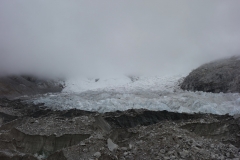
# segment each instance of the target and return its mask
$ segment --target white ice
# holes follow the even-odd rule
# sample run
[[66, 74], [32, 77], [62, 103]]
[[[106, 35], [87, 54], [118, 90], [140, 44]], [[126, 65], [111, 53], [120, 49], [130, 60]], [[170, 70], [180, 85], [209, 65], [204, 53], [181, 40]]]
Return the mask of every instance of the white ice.
[[141, 77], [132, 81], [128, 76], [105, 78], [101, 78], [97, 81], [94, 79], [80, 79], [70, 80], [66, 82], [66, 87], [62, 93], [54, 94], [49, 94], [33, 97], [32, 101], [36, 104], [43, 103], [47, 106], [57, 110], [70, 109], [75, 108], [88, 111], [107, 112], [119, 110], [121, 111], [131, 109], [145, 109], [157, 111], [165, 110], [169, 111], [178, 112], [195, 113], [193, 112], [220, 114], [218, 115], [228, 114], [232, 115], [236, 114], [240, 114], [240, 93], [218, 93], [192, 92], [181, 90], [178, 85], [183, 78], [183, 76], [178, 75], [176, 76], [169, 76]]

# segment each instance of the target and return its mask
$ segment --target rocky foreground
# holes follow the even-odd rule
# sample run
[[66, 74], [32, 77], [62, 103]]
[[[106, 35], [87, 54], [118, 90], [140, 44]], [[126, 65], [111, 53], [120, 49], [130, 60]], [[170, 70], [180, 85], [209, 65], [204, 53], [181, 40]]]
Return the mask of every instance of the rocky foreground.
[[101, 114], [79, 110], [55, 111], [46, 108], [41, 105], [31, 105], [23, 103], [21, 100], [9, 100], [4, 98], [0, 100], [0, 159], [3, 160], [35, 160], [39, 159], [54, 160], [75, 160], [84, 159], [88, 160], [93, 159], [105, 160], [112, 159], [169, 159], [173, 160], [184, 159], [194, 160], [195, 159], [225, 159], [239, 160], [240, 154], [240, 116], [230, 116], [226, 115], [222, 116], [207, 114], [188, 114], [174, 113], [165, 111], [131, 110], [120, 112], [114, 112]]

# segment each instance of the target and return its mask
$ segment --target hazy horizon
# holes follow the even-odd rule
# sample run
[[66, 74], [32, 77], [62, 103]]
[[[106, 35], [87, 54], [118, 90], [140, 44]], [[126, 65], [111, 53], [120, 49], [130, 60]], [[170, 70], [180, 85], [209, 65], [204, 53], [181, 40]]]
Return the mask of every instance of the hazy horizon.
[[17, 1], [1, 0], [0, 3], [0, 75], [7, 74], [31, 74], [49, 76], [64, 76], [68, 77], [81, 75], [98, 77], [100, 75], [127, 74], [179, 74], [189, 72], [204, 63], [221, 58], [240, 54], [240, 0], [235, 0], [228, 1], [222, 0], [184, 0], [180, 1], [136, 0], [129, 1], [125, 0], [119, 1], [101, 0], [103, 1], [63, 0], [54, 1], [44, 0], [38, 0], [34, 1], [30, 0]]

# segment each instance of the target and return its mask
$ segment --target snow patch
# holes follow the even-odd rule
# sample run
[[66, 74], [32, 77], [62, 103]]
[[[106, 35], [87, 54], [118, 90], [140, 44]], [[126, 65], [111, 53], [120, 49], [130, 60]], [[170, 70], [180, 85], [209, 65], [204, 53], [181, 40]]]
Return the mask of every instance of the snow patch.
[[116, 77], [112, 77], [94, 78], [77, 78], [68, 80], [65, 84], [66, 86], [63, 90], [62, 92], [70, 93], [75, 92], [81, 92], [89, 90], [104, 89], [102, 88], [113, 87], [119, 87], [124, 85], [128, 83], [131, 83], [131, 79], [129, 77], [125, 76], [114, 76]]

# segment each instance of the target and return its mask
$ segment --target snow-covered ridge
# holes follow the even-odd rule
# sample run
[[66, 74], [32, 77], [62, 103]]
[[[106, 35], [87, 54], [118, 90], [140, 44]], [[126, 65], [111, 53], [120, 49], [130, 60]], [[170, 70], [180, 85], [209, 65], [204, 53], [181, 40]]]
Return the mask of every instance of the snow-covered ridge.
[[121, 90], [127, 91], [139, 89], [147, 90], [145, 89], [158, 90], [173, 90], [175, 86], [177, 81], [183, 77], [180, 75], [176, 75], [174, 76], [165, 76], [139, 77], [134, 77], [134, 78], [126, 76], [111, 77], [97, 78], [93, 78], [89, 79], [85, 78], [71, 79], [66, 82], [66, 86], [63, 90], [62, 92], [65, 93], [78, 93], [86, 91], [107, 90], [116, 90], [120, 91]]
[[135, 109], [139, 109], [143, 108], [151, 110], [165, 110], [177, 112], [185, 112], [190, 113], [199, 112], [203, 113], [224, 114], [240, 114], [240, 94], [236, 93], [218, 93], [220, 94], [201, 92], [190, 92], [181, 90], [178, 85], [182, 79], [183, 76], [166, 76], [162, 77], [158, 76], [152, 77], [139, 77], [136, 81], [132, 81], [129, 77], [108, 78], [104, 78], [97, 80], [93, 79], [77, 80], [73, 81], [73, 80], [66, 82], [66, 87], [61, 94], [48, 94], [31, 99], [35, 103], [43, 103], [47, 106], [57, 110], [74, 108], [91, 111], [106, 112], [120, 110]]
[[122, 86], [126, 84], [131, 83], [131, 79], [130, 78], [126, 76], [120, 76], [122, 77], [117, 76], [119, 77], [113, 77], [95, 78], [80, 78], [70, 79], [65, 83], [66, 87], [64, 88], [63, 92], [71, 93], [73, 92], [77, 93], [89, 90], [104, 89], [102, 88], [117, 87]]

